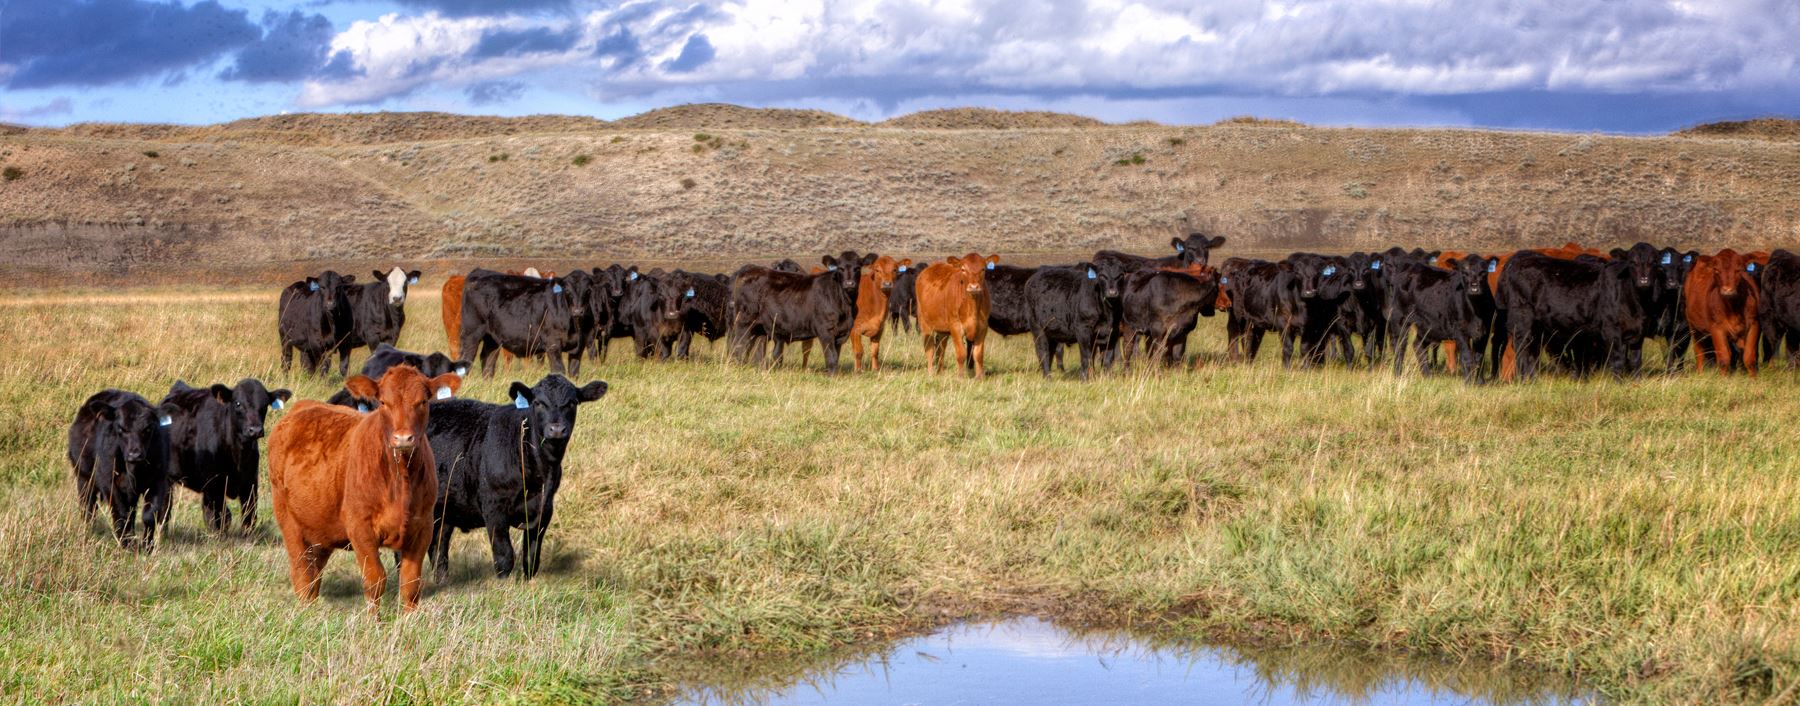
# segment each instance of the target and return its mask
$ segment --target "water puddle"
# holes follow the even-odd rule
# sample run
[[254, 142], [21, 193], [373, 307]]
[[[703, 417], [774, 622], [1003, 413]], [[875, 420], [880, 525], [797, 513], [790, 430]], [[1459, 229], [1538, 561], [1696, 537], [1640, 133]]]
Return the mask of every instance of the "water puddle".
[[1072, 633], [1034, 617], [994, 623], [960, 624], [865, 655], [779, 676], [752, 668], [741, 674], [711, 674], [706, 686], [689, 689], [677, 704], [825, 704], [841, 706], [884, 704], [1254, 704], [1259, 706], [1360, 704], [1435, 705], [1568, 705], [1597, 703], [1571, 683], [1542, 675], [1325, 649], [1256, 650], [1185, 644], [1153, 644], [1119, 632]]

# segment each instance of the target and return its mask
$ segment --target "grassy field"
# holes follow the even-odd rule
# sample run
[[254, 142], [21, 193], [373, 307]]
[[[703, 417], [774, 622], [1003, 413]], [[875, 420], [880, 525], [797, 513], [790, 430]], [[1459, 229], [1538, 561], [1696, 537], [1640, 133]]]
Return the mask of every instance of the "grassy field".
[[[355, 565], [342, 555], [327, 570], [323, 601], [303, 609], [292, 599], [265, 489], [260, 532], [252, 538], [207, 536], [194, 494], [179, 490], [170, 534], [153, 557], [125, 553], [76, 513], [62, 439], [75, 406], [90, 392], [113, 385], [158, 398], [177, 377], [197, 384], [256, 376], [318, 399], [336, 385], [278, 373], [272, 291], [221, 289], [185, 293], [47, 293], [0, 303], [0, 694], [22, 702], [554, 702], [663, 698], [674, 676], [704, 660], [774, 661], [919, 629], [954, 617], [1028, 611], [1077, 622], [1137, 626], [1169, 636], [1229, 637], [1266, 645], [1329, 640], [1575, 673], [1618, 702], [1745, 703], [1791, 700], [1800, 677], [1800, 497], [1794, 372], [1770, 369], [1758, 380], [1651, 376], [1632, 382], [1558, 380], [1469, 388], [1457, 381], [1342, 370], [1299, 372], [1207, 362], [1194, 372], [1113, 374], [1089, 383], [1039, 378], [1022, 339], [991, 346], [988, 380], [925, 375], [915, 337], [894, 336], [885, 372], [828, 378], [815, 371], [760, 371], [718, 363], [714, 347], [690, 364], [619, 362], [588, 369], [613, 385], [605, 400], [582, 410], [542, 574], [530, 583], [493, 580], [480, 535], [458, 537], [449, 585], [429, 587], [418, 613], [376, 621], [363, 615]], [[441, 347], [435, 298], [414, 295], [403, 348]], [[536, 380], [542, 371], [520, 367], [464, 386], [463, 396], [499, 401], [510, 379]], [[1222, 319], [1203, 322], [1198, 350], [1222, 351]]]

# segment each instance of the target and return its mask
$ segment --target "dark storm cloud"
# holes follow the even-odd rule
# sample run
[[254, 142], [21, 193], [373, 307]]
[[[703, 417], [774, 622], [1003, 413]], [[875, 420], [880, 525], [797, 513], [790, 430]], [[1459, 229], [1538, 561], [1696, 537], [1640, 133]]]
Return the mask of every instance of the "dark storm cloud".
[[292, 11], [285, 15], [274, 12], [264, 13], [264, 36], [239, 51], [234, 65], [220, 74], [222, 79], [255, 82], [282, 82], [298, 80], [315, 74], [324, 67], [333, 29], [331, 22], [322, 15], [314, 14], [309, 16], [298, 11]]
[[692, 72], [712, 60], [716, 56], [716, 51], [704, 34], [695, 34], [688, 39], [679, 55], [674, 59], [663, 63], [663, 68], [671, 72], [680, 73]]
[[514, 14], [566, 9], [572, 6], [571, 0], [392, 0], [401, 6], [422, 10], [435, 10], [450, 16], [470, 16]]
[[262, 38], [262, 31], [249, 21], [245, 11], [228, 9], [213, 0], [186, 5], [176, 1], [160, 2], [140, 0], [15, 0], [5, 6], [0, 21], [0, 64], [14, 67], [5, 85], [13, 90], [64, 85], [92, 86], [116, 83], [182, 70], [214, 59]]
[[479, 59], [535, 53], [554, 53], [566, 51], [582, 38], [579, 26], [571, 25], [561, 29], [546, 27], [533, 27], [519, 30], [501, 29], [485, 34], [473, 50], [469, 53], [469, 57]]

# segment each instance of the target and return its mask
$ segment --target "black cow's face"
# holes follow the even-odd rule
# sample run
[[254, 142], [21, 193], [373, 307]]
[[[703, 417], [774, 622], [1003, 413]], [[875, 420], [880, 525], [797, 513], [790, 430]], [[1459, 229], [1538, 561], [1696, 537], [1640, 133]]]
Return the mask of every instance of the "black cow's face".
[[578, 405], [598, 400], [605, 395], [608, 387], [604, 381], [595, 381], [579, 388], [561, 375], [552, 374], [542, 379], [535, 387], [528, 387], [522, 382], [512, 382], [510, 393], [515, 408], [526, 411], [528, 431], [535, 445], [547, 445], [560, 450], [566, 443], [575, 425]]
[[1468, 296], [1476, 297], [1489, 293], [1489, 274], [1497, 270], [1499, 262], [1497, 258], [1472, 254], [1454, 261], [1452, 268], [1461, 276], [1461, 287]]
[[1666, 247], [1656, 252], [1655, 261], [1658, 271], [1663, 279], [1664, 287], [1671, 290], [1679, 290], [1684, 286], [1687, 275], [1692, 266], [1696, 253], [1684, 253], [1671, 247]]
[[[162, 412], [143, 402], [133, 400], [117, 408], [103, 402], [93, 402], [89, 408], [94, 414], [96, 439], [106, 446], [110, 446], [126, 463], [136, 465], [150, 460], [149, 455], [158, 447], [155, 443], [156, 435], [160, 433]], [[114, 481], [110, 475], [112, 463], [102, 463], [108, 476], [103, 480], [96, 478], [97, 483], [110, 487]], [[100, 451], [105, 452], [104, 446]]]
[[578, 318], [585, 316], [589, 313], [596, 284], [595, 280], [591, 272], [581, 269], [576, 269], [560, 279], [570, 303], [571, 316]]
[[1097, 287], [1106, 300], [1116, 300], [1120, 298], [1122, 293], [1122, 282], [1125, 274], [1120, 264], [1109, 260], [1098, 263], [1090, 263], [1083, 269], [1083, 276]]
[[344, 302], [344, 288], [354, 282], [354, 277], [343, 276], [332, 270], [326, 270], [317, 277], [310, 277], [306, 280], [311, 291], [319, 293], [324, 297], [324, 307], [327, 312], [335, 312]]
[[1334, 298], [1343, 294], [1350, 285], [1350, 269], [1346, 259], [1333, 257], [1299, 257], [1294, 262], [1294, 270], [1299, 280], [1302, 298]]
[[655, 315], [666, 320], [679, 319], [686, 303], [685, 295], [687, 287], [679, 283], [677, 278], [670, 276], [651, 276], [645, 278], [641, 285], [648, 287], [655, 305]]
[[1170, 245], [1183, 260], [1190, 263], [1209, 264], [1210, 251], [1223, 245], [1226, 240], [1223, 236], [1211, 237], [1199, 232], [1189, 234], [1184, 238], [1173, 238]]
[[1383, 280], [1381, 276], [1383, 265], [1382, 256], [1378, 254], [1363, 253], [1357, 252], [1344, 258], [1344, 262], [1349, 278], [1350, 289], [1357, 291], [1363, 291], [1373, 287], [1379, 288]]
[[824, 256], [821, 263], [825, 265], [828, 274], [832, 275], [853, 299], [860, 282], [861, 267], [872, 264], [878, 255], [872, 253], [865, 256], [859, 255], [853, 251], [845, 251], [836, 257]]
[[605, 269], [596, 268], [592, 271], [596, 278], [596, 296], [605, 296], [615, 303], [624, 295], [625, 285], [626, 269], [614, 264]]
[[1610, 253], [1613, 260], [1624, 263], [1628, 271], [1628, 278], [1639, 290], [1649, 290], [1657, 284], [1660, 265], [1660, 254], [1655, 248], [1647, 243], [1639, 242], [1628, 250], [1615, 248]]
[[471, 361], [461, 360], [454, 360], [440, 352], [434, 352], [425, 357], [422, 373], [429, 377], [435, 377], [447, 373], [454, 373], [460, 376], [466, 375]]
[[251, 442], [263, 437], [267, 413], [271, 408], [282, 409], [293, 394], [287, 389], [268, 390], [258, 379], [246, 378], [229, 390], [229, 397], [220, 400], [230, 408], [240, 441]]

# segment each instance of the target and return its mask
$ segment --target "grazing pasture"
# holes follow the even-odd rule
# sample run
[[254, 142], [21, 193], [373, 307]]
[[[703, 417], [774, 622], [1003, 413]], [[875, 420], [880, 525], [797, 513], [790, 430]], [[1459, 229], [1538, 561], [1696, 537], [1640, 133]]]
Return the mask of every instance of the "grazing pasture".
[[[181, 492], [154, 554], [120, 552], [103, 517], [83, 523], [63, 449], [72, 412], [90, 393], [111, 386], [158, 398], [177, 377], [198, 386], [253, 377], [307, 400], [329, 397], [342, 381], [280, 371], [275, 293], [266, 288], [48, 292], [0, 299], [0, 665], [0, 695], [26, 701], [578, 702], [596, 699], [663, 699], [675, 675], [701, 659], [773, 660], [915, 631], [956, 617], [1009, 612], [1255, 642], [1336, 641], [1573, 673], [1618, 702], [1761, 703], [1793, 698], [1800, 675], [1800, 443], [1796, 372], [1775, 363], [1758, 376], [1661, 375], [1659, 342], [1643, 380], [1539, 376], [1528, 384], [1466, 386], [1455, 376], [1420, 377], [1338, 367], [1283, 371], [1273, 355], [1249, 364], [1225, 362], [1225, 316], [1202, 319], [1188, 350], [1203, 357], [1193, 370], [1146, 365], [1081, 382], [1069, 371], [1042, 378], [1029, 339], [988, 337], [985, 379], [926, 374], [919, 336], [890, 327], [879, 374], [729, 365], [725, 340], [694, 345], [694, 361], [646, 361], [627, 355], [586, 366], [574, 382], [607, 381], [605, 400], [584, 406], [570, 442], [540, 571], [532, 581], [495, 580], [489, 547], [467, 538], [451, 545], [448, 581], [427, 583], [417, 612], [400, 615], [391, 585], [379, 619], [363, 614], [361, 576], [343, 557], [326, 567], [320, 602], [297, 605], [268, 502], [249, 536], [208, 532], [196, 495]], [[435, 278], [411, 290], [401, 349], [446, 351]], [[544, 365], [514, 360], [492, 378], [470, 376], [457, 396], [505, 404], [512, 381], [537, 382]]]

